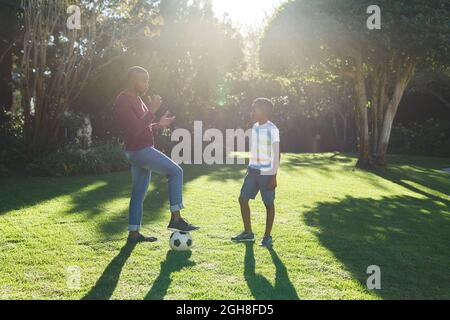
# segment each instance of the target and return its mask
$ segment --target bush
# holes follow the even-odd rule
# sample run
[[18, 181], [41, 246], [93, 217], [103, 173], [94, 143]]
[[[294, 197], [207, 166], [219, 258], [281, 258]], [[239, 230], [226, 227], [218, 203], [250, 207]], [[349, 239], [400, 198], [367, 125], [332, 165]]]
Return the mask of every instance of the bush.
[[0, 178], [7, 177], [13, 176], [12, 175], [12, 174], [11, 170], [7, 167], [6, 166], [6, 165], [0, 162]]
[[0, 177], [5, 177], [12, 176], [14, 171], [20, 170], [25, 162], [25, 152], [23, 132], [23, 120], [21, 116], [10, 112], [0, 114]]
[[65, 147], [44, 156], [38, 158], [31, 163], [26, 168], [26, 173], [30, 175], [47, 176], [70, 176], [96, 174], [101, 174], [129, 169], [129, 164], [124, 154], [122, 145], [110, 143], [94, 146], [86, 150], [80, 149], [73, 147]]
[[390, 142], [390, 152], [441, 157], [450, 157], [450, 122], [446, 121], [438, 121], [434, 119], [430, 119], [425, 122], [420, 124], [416, 123], [406, 125], [399, 124], [393, 127]]

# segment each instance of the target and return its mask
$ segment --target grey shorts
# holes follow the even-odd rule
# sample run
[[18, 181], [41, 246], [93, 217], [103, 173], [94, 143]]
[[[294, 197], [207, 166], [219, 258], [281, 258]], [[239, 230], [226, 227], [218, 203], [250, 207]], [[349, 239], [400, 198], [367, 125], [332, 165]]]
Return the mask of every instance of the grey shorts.
[[254, 169], [249, 168], [246, 175], [240, 192], [240, 196], [247, 199], [254, 199], [260, 190], [262, 199], [265, 205], [273, 205], [275, 198], [275, 190], [268, 190], [267, 185], [272, 176], [268, 175], [262, 175]]

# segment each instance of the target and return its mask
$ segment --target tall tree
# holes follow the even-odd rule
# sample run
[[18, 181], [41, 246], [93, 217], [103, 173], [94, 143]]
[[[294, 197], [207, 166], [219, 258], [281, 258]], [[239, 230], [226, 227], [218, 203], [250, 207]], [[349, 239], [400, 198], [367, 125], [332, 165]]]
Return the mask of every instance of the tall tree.
[[5, 112], [10, 110], [12, 105], [13, 97], [12, 73], [13, 67], [13, 58], [15, 50], [15, 46], [17, 45], [20, 26], [19, 17], [19, 11], [20, 3], [8, 0], [0, 0], [0, 81], [0, 121], [6, 120], [2, 118], [5, 114]]
[[[106, 1], [84, 0], [73, 1], [63, 0], [56, 1], [40, 0], [22, 0], [23, 19], [24, 23], [23, 52], [21, 63], [21, 79], [24, 119], [25, 123], [25, 138], [29, 154], [32, 155], [46, 149], [53, 144], [57, 143], [60, 132], [61, 116], [67, 111], [91, 78], [101, 69], [111, 64], [123, 55], [127, 48], [127, 40], [145, 35], [144, 27], [132, 19], [137, 16], [143, 16], [143, 8], [149, 18], [153, 16], [148, 7], [153, 3], [140, 0], [122, 2], [117, 0]], [[69, 28], [67, 11], [70, 5], [78, 5], [72, 12], [77, 20], [77, 10], [80, 10], [80, 24]], [[152, 24], [146, 19], [149, 26]]]
[[[293, 75], [306, 71], [325, 69], [333, 76], [350, 78], [356, 98], [356, 114], [359, 142], [359, 157], [358, 166], [366, 168], [386, 164], [386, 155], [393, 121], [405, 90], [416, 71], [424, 68], [439, 67], [446, 63], [450, 47], [450, 3], [446, 0], [432, 0], [428, 1], [412, 0], [389, 1], [343, 0], [339, 1], [325, 0], [295, 0], [282, 5], [272, 19], [265, 31], [261, 46], [261, 60], [263, 68], [275, 73]], [[370, 30], [367, 25], [369, 9], [375, 3], [381, 10], [381, 29]]]

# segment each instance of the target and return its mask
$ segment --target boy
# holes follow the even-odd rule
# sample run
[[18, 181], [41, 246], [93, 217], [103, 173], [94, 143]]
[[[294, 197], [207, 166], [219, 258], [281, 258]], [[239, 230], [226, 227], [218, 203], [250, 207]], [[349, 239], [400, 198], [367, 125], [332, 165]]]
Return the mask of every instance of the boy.
[[266, 209], [266, 226], [265, 233], [260, 245], [266, 247], [271, 247], [273, 242], [271, 234], [275, 213], [274, 201], [275, 197], [275, 189], [277, 185], [276, 177], [280, 159], [279, 146], [280, 141], [278, 128], [269, 120], [273, 107], [272, 103], [269, 99], [263, 98], [258, 98], [254, 100], [251, 109], [251, 114], [252, 120], [256, 122], [253, 126], [251, 137], [251, 155], [246, 177], [242, 186], [239, 199], [241, 213], [244, 225], [244, 231], [231, 239], [234, 241], [254, 241], [254, 233], [252, 232], [249, 203], [249, 199], [255, 199], [259, 190]]

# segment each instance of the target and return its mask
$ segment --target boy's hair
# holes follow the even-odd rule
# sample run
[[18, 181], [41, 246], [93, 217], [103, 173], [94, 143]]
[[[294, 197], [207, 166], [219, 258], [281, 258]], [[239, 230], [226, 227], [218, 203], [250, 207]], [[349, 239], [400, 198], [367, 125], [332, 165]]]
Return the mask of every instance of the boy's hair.
[[261, 98], [256, 98], [253, 102], [254, 105], [257, 106], [262, 107], [268, 116], [272, 114], [274, 106], [271, 100], [267, 98], [259, 97]]
[[143, 73], [148, 75], [148, 71], [144, 68], [139, 66], [134, 66], [129, 68], [127, 73], [128, 77], [128, 81], [129, 80], [135, 76], [136, 74]]

